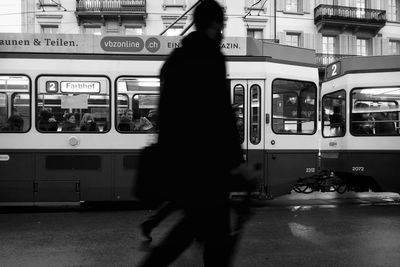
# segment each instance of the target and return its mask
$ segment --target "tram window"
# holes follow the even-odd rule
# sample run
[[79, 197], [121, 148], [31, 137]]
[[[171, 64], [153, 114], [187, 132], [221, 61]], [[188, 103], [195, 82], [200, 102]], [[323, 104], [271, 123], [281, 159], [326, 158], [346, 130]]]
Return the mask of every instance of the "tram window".
[[244, 86], [240, 84], [236, 85], [235, 84], [233, 95], [233, 108], [235, 113], [236, 123], [240, 139], [240, 142], [243, 143], [244, 141], [244, 104], [245, 106], [244, 97]]
[[24, 76], [6, 76], [0, 75], [0, 132], [27, 132], [30, 128], [30, 91], [30, 81], [28, 77]]
[[159, 78], [137, 77], [126, 77], [118, 79], [117, 84], [117, 94], [118, 96], [116, 117], [116, 129], [122, 133], [152, 133], [158, 131], [157, 124], [157, 110], [159, 98]]
[[324, 137], [341, 137], [345, 135], [346, 115], [346, 94], [344, 90], [339, 91], [324, 95], [322, 99], [322, 107], [323, 127], [322, 132]]
[[[37, 128], [40, 132], [79, 132], [84, 133], [99, 132], [103, 133], [109, 131], [110, 121], [110, 89], [109, 80], [104, 77], [74, 77], [70, 76], [66, 77], [45, 77], [41, 76], [38, 81], [37, 104], [36, 110], [37, 110], [36, 122]], [[53, 90], [48, 90], [50, 85]]]
[[291, 80], [277, 79], [272, 82], [272, 97], [273, 101], [272, 110], [273, 117], [272, 118], [272, 128], [275, 133], [280, 134], [313, 134], [316, 132], [317, 124], [316, 100], [317, 94], [317, 88], [315, 84], [311, 82]]
[[261, 93], [261, 89], [259, 85], [252, 85], [250, 89], [250, 121], [249, 119], [250, 125], [250, 142], [253, 144], [257, 144], [260, 142], [261, 138], [261, 99], [260, 95]]
[[377, 88], [361, 88], [353, 89], [351, 93], [351, 119], [350, 123], [351, 127], [351, 134], [358, 136], [387, 136], [400, 135], [400, 123], [399, 119], [400, 109], [400, 87], [379, 87]]

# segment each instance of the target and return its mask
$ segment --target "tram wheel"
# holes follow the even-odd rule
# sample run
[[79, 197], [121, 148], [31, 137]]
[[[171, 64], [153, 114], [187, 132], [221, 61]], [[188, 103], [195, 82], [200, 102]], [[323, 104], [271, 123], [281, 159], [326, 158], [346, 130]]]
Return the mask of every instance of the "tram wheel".
[[335, 185], [334, 187], [336, 192], [340, 193], [341, 194], [342, 194], [347, 191], [347, 186], [345, 185]]
[[314, 191], [311, 186], [305, 185], [298, 185], [294, 186], [293, 190], [298, 193], [302, 193], [307, 194], [312, 193]]

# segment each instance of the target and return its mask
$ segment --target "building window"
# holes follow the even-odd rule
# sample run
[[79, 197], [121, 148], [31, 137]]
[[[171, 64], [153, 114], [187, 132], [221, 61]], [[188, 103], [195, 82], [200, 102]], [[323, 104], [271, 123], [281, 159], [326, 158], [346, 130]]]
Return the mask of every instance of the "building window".
[[300, 34], [298, 33], [288, 33], [290, 32], [286, 33], [286, 45], [298, 47], [302, 46], [300, 44]]
[[101, 26], [84, 26], [84, 32], [82, 33], [86, 34], [101, 35]]
[[58, 33], [58, 25], [41, 25], [41, 33], [47, 33], [54, 34]]
[[42, 6], [58, 6], [60, 4], [60, 0], [39, 0], [38, 6], [39, 4], [40, 8]]
[[368, 40], [366, 39], [361, 39], [357, 38], [357, 55], [362, 56], [367, 56], [368, 54]]
[[322, 39], [322, 50], [323, 54], [335, 54], [336, 48], [336, 37], [332, 36], [323, 36]]
[[165, 32], [166, 36], [179, 36], [183, 29], [182, 27], [171, 27], [173, 28], [169, 28], [166, 32], [166, 34]]
[[246, 7], [249, 9], [254, 9], [258, 10], [266, 8], [265, 7], [265, 0], [264, 1], [256, 0], [246, 0]]
[[143, 35], [143, 28], [139, 26], [125, 26], [125, 35]]
[[285, 0], [285, 11], [287, 12], [291, 12], [296, 13], [301, 11], [300, 8], [299, 0]]
[[186, 8], [185, 0], [164, 0], [163, 7], [165, 10], [168, 7], [179, 7]]
[[389, 21], [398, 21], [399, 19], [399, 5], [400, 1], [398, 0], [388, 0], [389, 3], [388, 4], [387, 17]]
[[389, 54], [394, 55], [400, 55], [400, 41], [390, 40], [389, 43]]
[[263, 39], [263, 30], [261, 29], [247, 29], [247, 37], [249, 37], [257, 39]]
[[356, 0], [356, 6], [357, 10], [356, 14], [358, 18], [365, 18], [365, 11], [366, 5], [365, 0]]

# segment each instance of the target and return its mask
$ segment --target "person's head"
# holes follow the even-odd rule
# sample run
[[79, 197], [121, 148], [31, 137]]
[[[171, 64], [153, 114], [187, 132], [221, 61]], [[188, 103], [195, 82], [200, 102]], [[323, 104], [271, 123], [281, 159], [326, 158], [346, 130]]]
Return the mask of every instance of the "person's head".
[[336, 114], [340, 114], [340, 106], [334, 106], [333, 109], [333, 113]]
[[126, 109], [123, 115], [124, 117], [131, 121], [133, 120], [133, 111], [130, 109]]
[[76, 121], [75, 115], [72, 113], [69, 113], [65, 114], [65, 120], [71, 123], [75, 123]]
[[8, 119], [7, 123], [10, 129], [16, 131], [22, 131], [24, 122], [22, 118], [20, 116], [16, 115], [11, 115]]
[[44, 109], [40, 111], [40, 118], [42, 122], [46, 122], [54, 115], [51, 112], [46, 109]]
[[222, 32], [224, 25], [224, 12], [222, 8], [216, 1], [212, 0], [203, 0], [203, 2], [199, 4], [196, 8], [194, 12], [193, 18], [196, 29], [201, 32], [205, 34], [211, 39], [219, 43], [221, 42], [222, 38]]
[[93, 117], [90, 113], [86, 113], [82, 116], [81, 123], [81, 124], [85, 124], [89, 123], [93, 121]]

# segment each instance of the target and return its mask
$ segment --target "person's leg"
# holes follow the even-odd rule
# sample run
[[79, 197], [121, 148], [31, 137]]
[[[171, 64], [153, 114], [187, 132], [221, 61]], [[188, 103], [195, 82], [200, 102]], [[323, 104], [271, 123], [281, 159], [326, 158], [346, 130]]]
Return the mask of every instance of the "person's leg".
[[206, 218], [204, 224], [205, 229], [204, 238], [204, 249], [203, 253], [204, 265], [206, 267], [224, 267], [229, 266], [232, 256], [233, 250], [231, 237], [230, 232], [230, 212], [229, 207], [225, 207], [221, 209], [214, 209], [211, 213], [205, 214]]
[[150, 241], [152, 240], [151, 233], [154, 228], [158, 226], [161, 221], [162, 221], [176, 209], [175, 205], [171, 202], [165, 202], [156, 212], [155, 214], [151, 216], [145, 221], [140, 225], [142, 232], [143, 235]]
[[143, 263], [138, 266], [142, 267], [157, 267], [166, 266], [173, 262], [186, 248], [188, 248], [193, 241], [196, 233], [193, 222], [193, 219], [185, 215], [173, 228], [167, 235], [165, 239], [160, 244], [153, 248], [149, 255], [145, 259]]

